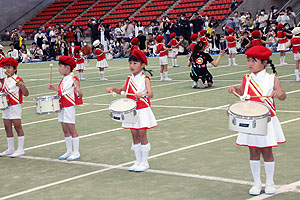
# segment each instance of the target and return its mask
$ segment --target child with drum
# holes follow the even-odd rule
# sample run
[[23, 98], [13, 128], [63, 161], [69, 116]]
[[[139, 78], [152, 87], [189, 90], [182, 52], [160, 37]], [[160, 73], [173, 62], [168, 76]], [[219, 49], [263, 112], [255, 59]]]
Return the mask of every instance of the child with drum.
[[[11, 57], [2, 60], [1, 64], [3, 65], [3, 69], [7, 75], [3, 80], [1, 91], [2, 93], [6, 93], [6, 97], [3, 98], [7, 98], [8, 107], [2, 111], [2, 116], [7, 136], [8, 149], [2, 153], [0, 155], [1, 156], [19, 157], [25, 154], [24, 149], [24, 132], [22, 128], [21, 117], [22, 109], [21, 107], [23, 95], [28, 97], [29, 92], [24, 83], [22, 79], [17, 74], [18, 61]], [[18, 147], [16, 152], [14, 146], [14, 138], [12, 126], [13, 125], [18, 135]]]
[[109, 50], [105, 51], [104, 50], [100, 48], [101, 44], [99, 40], [95, 40], [93, 43], [93, 45], [96, 49], [95, 48], [94, 53], [97, 57], [97, 62], [96, 67], [99, 68], [100, 80], [103, 81], [109, 80], [104, 77], [104, 69], [109, 67], [106, 59], [106, 55], [105, 54], [109, 53], [112, 49], [111, 47]]
[[173, 49], [169, 48], [167, 48], [164, 43], [165, 43], [164, 37], [160, 35], [156, 37], [157, 47], [156, 54], [159, 54], [159, 60], [161, 68], [160, 71], [160, 80], [163, 81], [169, 81], [173, 79], [169, 78], [168, 77], [168, 69], [167, 71], [168, 63], [168, 51]]
[[[280, 123], [276, 115], [276, 110], [274, 100], [275, 97], [282, 101], [286, 99], [286, 94], [281, 85], [279, 79], [275, 76], [276, 72], [275, 67], [270, 59], [272, 53], [268, 48], [261, 46], [254, 46], [246, 51], [248, 62], [248, 68], [251, 73], [244, 76], [241, 85], [237, 88], [232, 86], [228, 89], [229, 93], [234, 93], [241, 96], [248, 96], [250, 101], [254, 101], [262, 103], [270, 109], [271, 119], [267, 126], [267, 135], [263, 135], [251, 134], [239, 132], [237, 139], [236, 144], [242, 146], [248, 146], [250, 153], [250, 166], [252, 174], [254, 180], [254, 184], [249, 191], [249, 195], [258, 195], [261, 193], [262, 187], [260, 176], [260, 155], [261, 153], [264, 160], [264, 166], [266, 174], [266, 179], [265, 194], [273, 194], [276, 192], [273, 180], [275, 165], [274, 159], [272, 151], [272, 147], [277, 147], [278, 144], [286, 142]], [[274, 75], [267, 73], [265, 69], [268, 63], [269, 63], [273, 70]], [[263, 96], [265, 97], [258, 97]]]
[[74, 49], [74, 58], [76, 62], [76, 71], [78, 71], [79, 80], [85, 80], [87, 79], [83, 78], [83, 71], [87, 70], [85, 69], [84, 56], [82, 52], [81, 53], [81, 48], [80, 46], [76, 46]]
[[225, 54], [225, 52], [223, 49], [220, 53], [217, 60], [215, 62], [213, 59], [209, 54], [204, 52], [206, 47], [205, 42], [201, 41], [199, 41], [194, 47], [192, 54], [189, 59], [189, 63], [188, 66], [192, 66], [191, 73], [190, 71], [190, 76], [194, 83], [192, 87], [192, 88], [197, 89], [198, 88], [198, 82], [200, 85], [200, 89], [205, 87], [204, 83], [206, 82], [208, 87], [211, 87], [213, 84], [213, 78], [207, 68], [207, 63], [211, 63], [213, 66], [217, 67], [221, 59]]
[[[48, 89], [56, 91], [61, 96], [60, 101], [60, 105], [61, 109], [59, 113], [58, 121], [61, 123], [62, 127], [64, 133], [67, 152], [58, 158], [60, 160], [66, 160], [71, 161], [76, 160], [80, 158], [79, 147], [79, 140], [78, 133], [75, 127], [75, 105], [83, 104], [82, 97], [83, 95], [80, 86], [79, 79], [73, 75], [72, 71], [77, 66], [73, 58], [69, 56], [61, 56], [59, 59], [59, 66], [58, 70], [61, 75], [63, 75], [63, 78], [60, 83], [58, 88], [50, 84], [48, 85]], [[73, 145], [73, 152], [72, 149], [72, 143]]]
[[130, 129], [132, 134], [133, 143], [131, 147], [135, 154], [136, 158], [136, 162], [128, 169], [129, 171], [142, 172], [149, 169], [148, 156], [150, 149], [150, 144], [147, 138], [147, 130], [158, 126], [154, 115], [150, 107], [150, 100], [153, 96], [153, 94], [150, 83], [150, 78], [143, 73], [142, 70], [149, 72], [152, 77], [152, 72], [145, 69], [145, 65], [149, 64], [145, 55], [142, 51], [138, 50], [134, 50], [129, 58], [129, 67], [132, 74], [128, 76], [126, 82], [121, 88], [117, 88], [111, 87], [106, 89], [106, 92], [110, 93], [114, 92], [120, 94], [125, 93], [126, 97], [131, 99], [136, 100], [137, 107], [136, 107], [138, 119], [137, 119], [136, 123], [122, 123], [122, 127], [126, 129]]

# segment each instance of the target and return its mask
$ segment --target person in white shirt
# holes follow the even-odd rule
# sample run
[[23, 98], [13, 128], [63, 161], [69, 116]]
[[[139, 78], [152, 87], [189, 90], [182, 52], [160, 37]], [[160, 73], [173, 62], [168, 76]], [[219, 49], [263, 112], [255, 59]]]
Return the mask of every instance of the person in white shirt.
[[11, 57], [17, 60], [18, 62], [19, 60], [19, 55], [18, 50], [14, 48], [14, 44], [12, 43], [8, 46], [10, 46], [10, 50], [8, 50], [7, 55], [7, 57]]

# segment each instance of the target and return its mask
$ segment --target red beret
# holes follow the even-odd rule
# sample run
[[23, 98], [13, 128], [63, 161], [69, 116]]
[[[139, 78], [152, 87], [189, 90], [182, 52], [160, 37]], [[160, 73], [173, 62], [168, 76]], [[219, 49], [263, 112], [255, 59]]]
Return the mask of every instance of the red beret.
[[176, 37], [176, 33], [174, 32], [170, 34], [171, 39], [172, 38], [175, 38]]
[[228, 29], [230, 27], [227, 25], [226, 24], [225, 29]]
[[1, 64], [2, 66], [9, 65], [16, 67], [18, 66], [18, 61], [15, 59], [11, 57], [6, 58], [2, 59]]
[[134, 49], [131, 55], [135, 57], [139, 60], [146, 64], [147, 66], [148, 64], [148, 63], [146, 55], [141, 50], [135, 49]]
[[156, 40], [159, 44], [160, 43], [163, 41], [164, 37], [160, 35], [156, 37]]
[[233, 28], [229, 28], [227, 31], [229, 35], [230, 34], [234, 32], [234, 29]]
[[191, 41], [196, 41], [198, 39], [198, 35], [196, 34], [192, 34], [190, 38]]
[[279, 24], [277, 27], [277, 30], [281, 30], [283, 28], [283, 24]]
[[266, 60], [269, 60], [271, 55], [272, 55], [272, 51], [267, 48], [263, 46], [256, 46], [252, 47], [245, 52], [245, 55], [247, 55], [247, 58], [254, 58]]
[[252, 38], [259, 38], [261, 36], [261, 32], [258, 30], [254, 30], [251, 34]]
[[76, 63], [74, 59], [72, 57], [68, 56], [61, 56], [60, 58], [59, 56], [59, 61], [60, 61], [68, 65], [73, 69], [76, 67]]
[[205, 36], [207, 32], [206, 30], [201, 30], [200, 32], [200, 36]]
[[74, 53], [79, 52], [81, 49], [81, 47], [79, 46], [75, 46], [74, 51]]
[[131, 44], [133, 45], [137, 45], [138, 41], [138, 38], [135, 37], [131, 39]]

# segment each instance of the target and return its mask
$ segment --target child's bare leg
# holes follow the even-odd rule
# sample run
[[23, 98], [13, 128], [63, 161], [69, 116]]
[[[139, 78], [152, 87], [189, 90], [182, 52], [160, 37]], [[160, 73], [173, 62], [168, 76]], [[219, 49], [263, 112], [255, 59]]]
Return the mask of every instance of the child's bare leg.
[[12, 121], [8, 119], [3, 119], [6, 132], [8, 138], [9, 137], [14, 137], [12, 129]]

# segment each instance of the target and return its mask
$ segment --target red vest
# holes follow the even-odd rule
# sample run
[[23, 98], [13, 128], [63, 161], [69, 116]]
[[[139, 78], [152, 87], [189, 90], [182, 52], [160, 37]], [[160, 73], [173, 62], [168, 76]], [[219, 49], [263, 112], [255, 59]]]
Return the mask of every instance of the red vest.
[[194, 50], [194, 46], [198, 43], [195, 42], [193, 42], [190, 44], [190, 48], [192, 52]]
[[133, 45], [131, 49], [132, 51], [136, 49], [137, 50], [139, 50], [139, 47], [135, 45], [134, 46]]
[[263, 45], [260, 39], [253, 39], [250, 43], [251, 47], [258, 46], [263, 46]]
[[300, 53], [300, 36], [295, 36], [295, 37], [291, 39], [291, 43], [293, 46], [292, 52], [295, 53]]
[[176, 39], [172, 39], [170, 42], [170, 43], [172, 47], [172, 49], [179, 48], [179, 44], [178, 46], [177, 41]]
[[101, 53], [100, 49], [96, 49], [95, 52], [94, 52], [97, 57], [97, 61], [101, 61], [105, 59], [106, 59], [106, 57], [104, 53]]
[[278, 41], [279, 44], [288, 42], [288, 39], [286, 37], [286, 33], [282, 31], [278, 31], [277, 33]]
[[82, 58], [80, 54], [75, 54], [74, 56], [76, 60], [76, 64], [79, 64], [84, 63], [84, 59]]
[[208, 41], [206, 36], [202, 36], [201, 38], [200, 36], [200, 41], [201, 41], [205, 42], [205, 46], [208, 47], [209, 46]]
[[226, 36], [226, 39], [228, 43], [228, 46], [229, 48], [236, 47], [236, 42], [234, 36]]
[[[148, 98], [142, 97], [144, 98], [137, 98], [136, 97], [131, 95], [127, 95], [126, 98], [132, 99], [136, 101], [136, 99], [137, 99], [137, 108], [136, 108], [137, 110], [149, 107], [151, 106], [150, 99]], [[129, 81], [132, 75], [129, 75], [127, 78], [125, 88], [130, 87], [128, 89], [128, 93], [133, 94], [135, 94], [137, 90], [137, 89], [134, 84], [133, 85], [130, 81], [130, 84]], [[144, 77], [147, 78], [150, 80], [151, 79], [147, 76]], [[127, 85], [129, 84], [129, 86]]]
[[[13, 86], [13, 88], [17, 88], [16, 90], [12, 91], [11, 92], [12, 88], [8, 88], [7, 82], [7, 78], [6, 76], [3, 80], [2, 88], [2, 92], [5, 93], [7, 93], [7, 96], [8, 104], [13, 105], [21, 104], [23, 103], [22, 99], [23, 95], [22, 91], [16, 86], [16, 82], [13, 80], [15, 82]], [[18, 76], [14, 78], [21, 81], [23, 81], [23, 79]]]
[[168, 55], [168, 51], [166, 50], [164, 50], [164, 44], [158, 44], [157, 49], [157, 50], [159, 53], [159, 57], [164, 57], [162, 56]]
[[[69, 93], [67, 93], [63, 95], [62, 93], [61, 86], [63, 79], [62, 79], [59, 85], [59, 90], [58, 95], [60, 95], [61, 96], [60, 101], [60, 106], [61, 108], [65, 107], [69, 107], [71, 106], [83, 104], [83, 100], [77, 96], [75, 92], [74, 91], [74, 95], [72, 95]], [[75, 76], [72, 78], [78, 81], [80, 80]], [[74, 86], [75, 85], [71, 86], [74, 87]]]
[[69, 56], [73, 56], [74, 52], [74, 48], [76, 47], [71, 47], [73, 46], [69, 47]]

